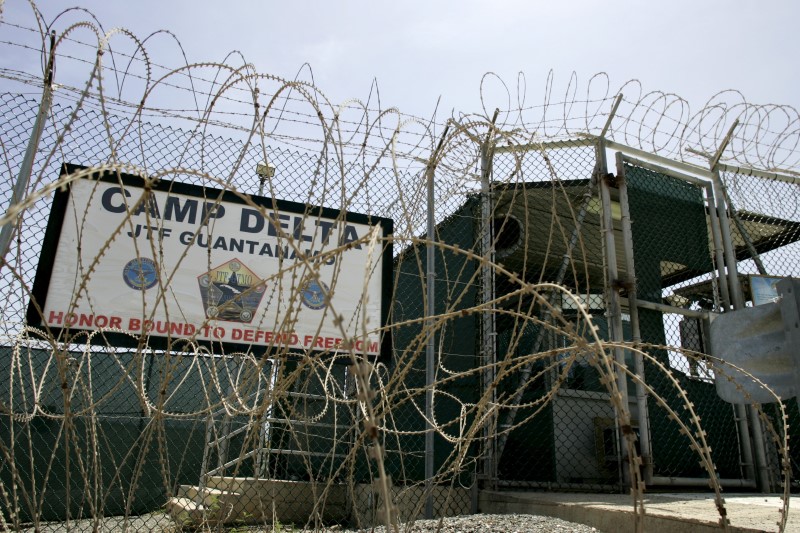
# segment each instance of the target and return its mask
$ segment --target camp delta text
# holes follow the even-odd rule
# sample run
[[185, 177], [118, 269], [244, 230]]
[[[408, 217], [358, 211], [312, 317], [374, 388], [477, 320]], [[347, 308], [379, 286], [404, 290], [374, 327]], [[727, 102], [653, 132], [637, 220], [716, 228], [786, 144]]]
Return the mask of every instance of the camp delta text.
[[[268, 212], [265, 216], [260, 210], [248, 207], [239, 208], [238, 230], [239, 236], [211, 235], [195, 230], [186, 230], [173, 234], [173, 228], [164, 225], [165, 222], [210, 226], [227, 216], [226, 204], [176, 196], [168, 196], [160, 202], [152, 193], [132, 207], [131, 216], [148, 223], [135, 222], [127, 233], [128, 237], [164, 240], [176, 237], [181, 244], [268, 257], [291, 259], [297, 256], [297, 248], [307, 245], [312, 247], [299, 250], [308, 257], [320, 254], [320, 249], [313, 249], [314, 242], [326, 246], [332, 237], [337, 237], [339, 246], [352, 243], [352, 248], [361, 249], [359, 230], [356, 225], [344, 223], [342, 227], [334, 220], [318, 218], [309, 218], [299, 214], [289, 214], [281, 212]], [[104, 191], [101, 197], [102, 208], [107, 212], [117, 214], [127, 213], [130, 208], [132, 195], [126, 188], [113, 186]], [[279, 244], [281, 238], [292, 238], [297, 245]], [[335, 259], [331, 256], [325, 264], [332, 265]]]

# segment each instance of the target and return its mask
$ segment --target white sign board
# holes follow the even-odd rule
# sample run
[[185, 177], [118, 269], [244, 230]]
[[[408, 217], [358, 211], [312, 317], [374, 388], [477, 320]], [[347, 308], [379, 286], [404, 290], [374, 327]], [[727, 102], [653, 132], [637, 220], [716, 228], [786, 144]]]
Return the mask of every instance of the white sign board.
[[[141, 177], [111, 174], [90, 179], [80, 179], [56, 194], [28, 312], [28, 322], [60, 331], [101, 330], [112, 343], [147, 336], [150, 346], [166, 345], [168, 340], [189, 339], [204, 342], [291, 349], [298, 352], [317, 351], [335, 352], [353, 338], [357, 352], [378, 356], [382, 342], [377, 331], [385, 322], [391, 273], [391, 248], [381, 240], [371, 248], [370, 235], [376, 225], [381, 238], [392, 232], [391, 220], [256, 197], [247, 200], [231, 192], [160, 180], [146, 192]], [[65, 172], [73, 172], [81, 167], [65, 166]], [[364, 319], [370, 333], [364, 336]]]

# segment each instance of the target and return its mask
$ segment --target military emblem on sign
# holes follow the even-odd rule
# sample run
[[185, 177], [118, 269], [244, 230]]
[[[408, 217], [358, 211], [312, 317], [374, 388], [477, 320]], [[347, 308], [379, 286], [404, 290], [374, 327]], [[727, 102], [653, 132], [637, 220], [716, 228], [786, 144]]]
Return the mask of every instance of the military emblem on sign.
[[158, 282], [158, 273], [157, 268], [153, 260], [148, 258], [134, 258], [126, 263], [123, 269], [123, 279], [128, 286], [134, 289], [143, 291], [153, 287]]
[[308, 278], [301, 286], [301, 300], [303, 304], [311, 309], [316, 310], [323, 309], [326, 305], [326, 296], [329, 291], [327, 286], [322, 282], [312, 278]]
[[262, 299], [265, 289], [265, 283], [246, 266], [239, 261], [234, 259], [214, 268], [198, 277], [198, 282], [206, 316], [213, 319], [246, 323], [251, 322]]

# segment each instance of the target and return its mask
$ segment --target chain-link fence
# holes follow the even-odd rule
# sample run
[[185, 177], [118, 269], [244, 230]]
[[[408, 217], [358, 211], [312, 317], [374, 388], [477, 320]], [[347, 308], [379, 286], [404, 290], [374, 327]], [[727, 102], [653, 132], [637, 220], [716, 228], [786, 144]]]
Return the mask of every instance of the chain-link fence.
[[[4, 272], [3, 334], [7, 341], [3, 397], [4, 521], [18, 528], [53, 521], [78, 529], [126, 525], [132, 529], [284, 522], [301, 527], [348, 523], [363, 526], [382, 521], [383, 508], [406, 521], [422, 515], [425, 466], [424, 368], [419, 381], [422, 298], [426, 286], [418, 265], [420, 247], [404, 237], [418, 232], [426, 217], [414, 177], [384, 168], [369, 168], [309, 154], [265, 147], [152, 124], [142, 125], [131, 140], [127, 118], [54, 105], [40, 143], [28, 195], [30, 206], [21, 213]], [[207, 274], [197, 279], [211, 287], [203, 300], [209, 322], [159, 321], [144, 306], [138, 335], [112, 314], [101, 314], [102, 296], [86, 290], [93, 313], [80, 313], [74, 299], [64, 311], [50, 311], [33, 288], [37, 270], [64, 261], [46, 235], [53, 204], [52, 195], [31, 201], [39, 191], [82, 171], [82, 165], [97, 165], [111, 160], [124, 161], [123, 170], [144, 169], [174, 184], [199, 187], [208, 207], [216, 190], [278, 198], [284, 207], [294, 201], [303, 224], [311, 218], [305, 206], [394, 218], [394, 255], [387, 255], [390, 275], [367, 271], [367, 276], [383, 276], [388, 294], [383, 317], [401, 325], [387, 335], [364, 377], [380, 392], [381, 442], [367, 446], [371, 436], [360, 429], [365, 395], [358, 368], [343, 346], [347, 336], [306, 339], [316, 350], [298, 350], [289, 338], [294, 334], [292, 323], [260, 324], [275, 337], [255, 345], [240, 331], [212, 319], [232, 320], [222, 302], [226, 288], [246, 292], [242, 279], [220, 270], [211, 255], [225, 234], [207, 223], [214, 208], [194, 212], [195, 204], [178, 195], [122, 206], [126, 194], [112, 187], [102, 201], [105, 209], [119, 207], [132, 222], [105, 235], [111, 241], [141, 236], [140, 245], [153, 238], [146, 225], [161, 232], [157, 250], [132, 250], [130, 254], [163, 259], [164, 231], [157, 223], [206, 216], [205, 230], [179, 240], [208, 250]], [[468, 334], [475, 318], [463, 318], [442, 329], [437, 345], [439, 359], [436, 380], [446, 382], [435, 395], [437, 426], [435, 487], [428, 487], [436, 513], [463, 514], [470, 511], [474, 453], [465, 434], [464, 401], [474, 402], [479, 390], [473, 377], [475, 346]], [[470, 248], [476, 216], [466, 187], [439, 180], [437, 220], [453, 216], [437, 230], [439, 241]], [[474, 264], [444, 250], [436, 283], [440, 315], [475, 306]], [[38, 107], [36, 102], [6, 94], [1, 102], [6, 173], [20, 169]], [[271, 250], [245, 242], [236, 252], [243, 258], [232, 274], [273, 259], [295, 259], [292, 237], [305, 240], [293, 218], [289, 237]], [[374, 460], [381, 459], [392, 484], [392, 502], [382, 502]], [[208, 326], [218, 342], [179, 343], [177, 339]], [[329, 300], [302, 299], [306, 307], [326, 308], [336, 290], [335, 282], [319, 283]], [[284, 292], [313, 291], [288, 267]], [[129, 284], [147, 283], [148, 272], [140, 263]], [[233, 296], [240, 322], [247, 311], [246, 298]], [[89, 343], [80, 326], [88, 325], [102, 329]], [[378, 242], [378, 256], [393, 246], [384, 234]], [[352, 238], [337, 251], [370, 244]], [[2, 200], [11, 203], [11, 188], [5, 188]], [[91, 225], [87, 217], [78, 217], [76, 224]], [[322, 229], [334, 232], [335, 218]], [[186, 310], [175, 307], [172, 312], [184, 317]], [[263, 298], [281, 299], [267, 290]], [[92, 275], [81, 269], [84, 284]], [[66, 210], [85, 209], [76, 202]]]
[[[10, 529], [170, 529], [193, 528], [370, 526], [477, 511], [477, 491], [511, 488], [605, 491], [681, 486], [775, 490], [783, 480], [784, 411], [791, 427], [798, 414], [794, 400], [761, 407], [725, 402], [717, 391], [728, 370], [708, 342], [714, 316], [736, 309], [738, 291], [755, 307], [752, 283], [800, 275], [798, 180], [789, 176], [717, 166], [712, 172], [590, 137], [528, 144], [488, 120], [446, 128], [437, 147], [428, 131], [407, 154], [394, 153], [398, 138], [365, 139], [355, 157], [327, 126], [318, 152], [268, 144], [260, 128], [233, 137], [139, 121], [126, 115], [60, 103], [49, 111], [24, 194], [14, 197], [12, 179], [0, 188], [13, 238], [4, 257], [0, 397], [0, 519]], [[7, 93], [0, 100], [4, 175], [18, 176], [35, 126], [39, 103]], [[797, 452], [791, 451], [791, 481], [797, 480]], [[607, 162], [612, 150], [620, 150], [615, 169]]]

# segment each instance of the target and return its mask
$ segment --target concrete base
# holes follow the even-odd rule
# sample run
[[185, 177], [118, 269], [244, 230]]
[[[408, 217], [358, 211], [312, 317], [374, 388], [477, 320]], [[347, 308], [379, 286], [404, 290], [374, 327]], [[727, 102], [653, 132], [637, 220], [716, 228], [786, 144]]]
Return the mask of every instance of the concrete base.
[[[481, 491], [479, 495], [479, 511], [483, 513], [514, 513], [535, 514], [554, 517], [595, 527], [601, 532], [618, 533], [635, 531], [632, 496], [616, 494], [542, 493]], [[645, 494], [644, 532], [657, 531], [661, 533], [709, 533], [721, 531], [720, 516], [711, 494], [686, 493], [682, 494]], [[725, 494], [725, 508], [731, 524], [727, 530], [731, 533], [777, 532], [782, 502], [778, 496], [754, 494]], [[790, 514], [784, 532], [800, 533], [800, 520]]]
[[[195, 526], [223, 524], [232, 525], [258, 523], [262, 524], [327, 525], [346, 522], [361, 528], [369, 528], [382, 522], [378, 510], [382, 508], [382, 503], [370, 484], [347, 485], [232, 477], [211, 477], [206, 488], [182, 487], [180, 493], [167, 503], [167, 512], [181, 524]], [[635, 530], [632, 497], [628, 495], [530, 492], [482, 491], [478, 494], [478, 511], [484, 513], [520, 513], [550, 516], [595, 527], [601, 532], [620, 533]], [[661, 533], [709, 533], [720, 531], [720, 516], [711, 493], [658, 494], [648, 493], [645, 500], [644, 531], [657, 531]], [[749, 494], [725, 494], [725, 510], [730, 521], [729, 533], [777, 532], [782, 503], [778, 496]], [[434, 517], [470, 514], [471, 493], [469, 489], [437, 486], [433, 488]], [[393, 487], [393, 500], [401, 523], [424, 518], [424, 485]], [[800, 518], [790, 514], [785, 532], [800, 533]]]
[[[382, 505], [371, 484], [348, 485], [260, 479], [255, 478], [214, 476], [209, 479], [206, 487], [182, 486], [178, 494], [167, 502], [166, 511], [179, 523], [186, 526], [256, 524], [293, 524], [297, 526], [351, 522], [362, 528], [380, 524], [382, 520], [378, 512]], [[471, 494], [470, 489], [435, 486], [433, 490], [434, 517], [470, 514]], [[405, 487], [393, 487], [393, 501], [401, 522], [424, 518], [425, 499], [423, 485]]]
[[254, 478], [213, 476], [209, 478], [207, 486], [201, 489], [195, 486], [182, 486], [178, 495], [167, 502], [166, 510], [176, 521], [184, 525], [222, 524], [245, 524], [260, 523], [305, 524], [309, 522], [334, 523], [341, 522], [349, 518], [349, 508], [345, 485], [259, 479]]

